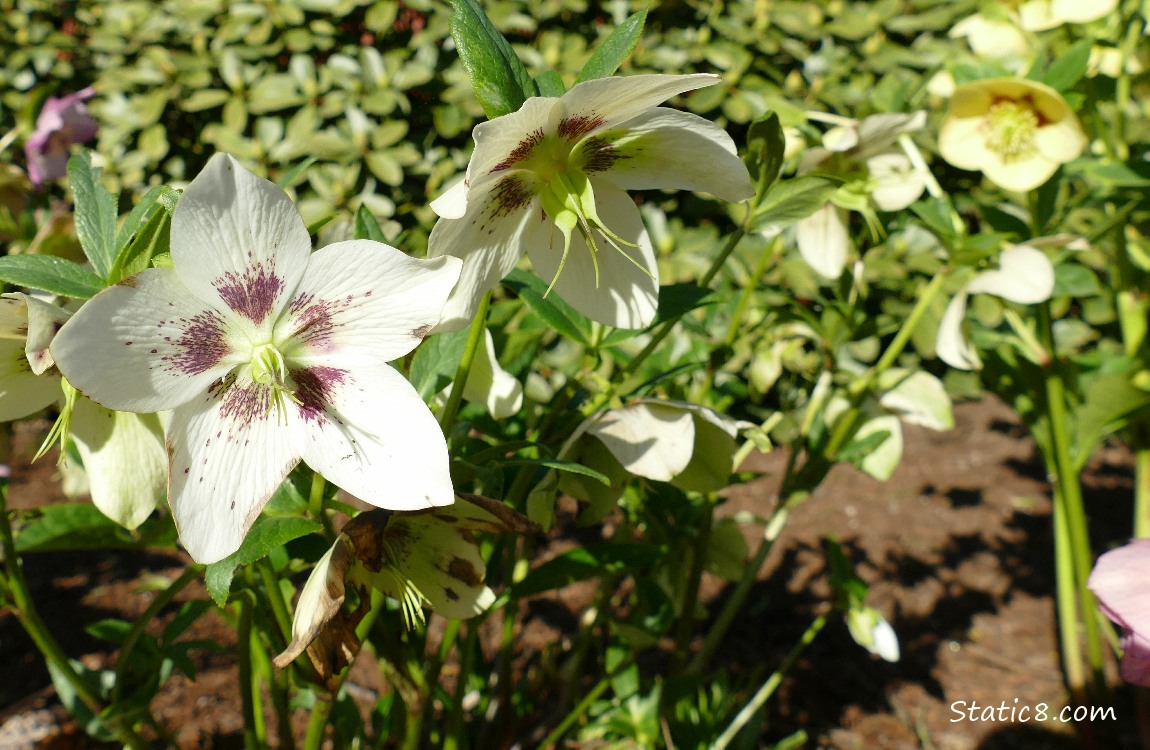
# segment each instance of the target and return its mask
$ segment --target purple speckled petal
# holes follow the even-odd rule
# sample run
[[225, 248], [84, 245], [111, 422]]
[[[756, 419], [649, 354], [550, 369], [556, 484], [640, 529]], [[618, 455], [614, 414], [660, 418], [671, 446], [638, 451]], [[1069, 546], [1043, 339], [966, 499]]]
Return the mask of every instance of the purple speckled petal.
[[431, 260], [414, 259], [387, 245], [362, 239], [332, 244], [317, 251], [311, 257], [307, 273], [277, 327], [276, 340], [293, 342], [287, 346], [296, 361], [348, 367], [354, 362], [388, 362], [407, 354], [438, 324], [443, 306], [460, 273], [461, 261], [448, 257]]
[[208, 564], [224, 558], [239, 548], [243, 539], [275, 489], [299, 461], [301, 436], [298, 414], [294, 408], [285, 409], [283, 419], [271, 402], [271, 388], [237, 380], [229, 386], [220, 384], [198, 398], [174, 410], [167, 434], [167, 450], [169, 458], [169, 501], [181, 541], [196, 561]]
[[311, 246], [305, 225], [288, 196], [274, 184], [251, 174], [228, 154], [217, 154], [189, 185], [180, 200], [172, 220], [171, 250], [174, 267], [191, 292], [214, 306], [228, 306], [247, 329], [267, 331], [296, 288], [308, 262]]
[[466, 215], [459, 219], [440, 219], [433, 228], [428, 245], [428, 258], [451, 256], [461, 258], [463, 262], [462, 272], [443, 309], [441, 322], [437, 330], [449, 331], [465, 329], [474, 317], [483, 295], [515, 268], [529, 245], [549, 240], [552, 223], [545, 218], [539, 200], [532, 197], [521, 205], [509, 205], [501, 200], [497, 189], [487, 193], [471, 197]]
[[720, 83], [722, 78], [713, 74], [669, 75], [668, 74], [621, 76], [589, 80], [575, 85], [561, 97], [562, 116], [557, 128], [560, 135], [568, 134], [569, 139], [575, 140], [590, 134], [619, 126], [679, 94]]
[[243, 358], [235, 354], [227, 324], [218, 312], [193, 297], [172, 269], [154, 268], [143, 272], [99, 293], [67, 322], [53, 340], [50, 350], [58, 366], [70, 382], [93, 400], [109, 408], [127, 411], [154, 412], [173, 408], [205, 392], [212, 383]]
[[305, 433], [304, 462], [344, 490], [375, 506], [396, 510], [411, 510], [452, 504], [454, 496], [449, 474], [447, 446], [438, 424], [412, 386], [391, 367], [384, 365], [350, 372], [318, 368], [292, 373], [300, 400]]

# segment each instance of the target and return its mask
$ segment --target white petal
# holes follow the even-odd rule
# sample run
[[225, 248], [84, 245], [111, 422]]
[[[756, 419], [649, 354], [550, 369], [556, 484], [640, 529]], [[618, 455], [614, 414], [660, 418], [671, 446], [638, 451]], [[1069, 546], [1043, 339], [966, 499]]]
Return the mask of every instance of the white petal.
[[1003, 162], [1000, 157], [983, 163], [981, 168], [985, 176], [1000, 187], [1010, 191], [1025, 192], [1041, 186], [1053, 175], [1060, 165], [1058, 161], [1051, 160], [1036, 151], [1025, 157]]
[[288, 407], [284, 413], [285, 425], [270, 400], [270, 388], [240, 381], [227, 388], [216, 389], [187, 404], [175, 409], [168, 429], [167, 444], [169, 459], [169, 501], [180, 539], [195, 561], [206, 564], [217, 561], [235, 552], [274, 491], [300, 459], [302, 439], [297, 411]]
[[430, 206], [435, 213], [442, 218], [453, 219], [462, 218], [466, 212], [468, 201], [468, 187], [466, 179], [460, 178], [456, 183], [437, 198], [430, 202]]
[[433, 228], [428, 243], [428, 257], [433, 258], [450, 255], [462, 259], [463, 264], [459, 279], [443, 308], [440, 324], [436, 330], [451, 331], [466, 328], [474, 317], [483, 295], [514, 269], [527, 246], [546, 241], [552, 226], [544, 219], [536, 199], [512, 211], [504, 212], [497, 199], [489, 196], [473, 197], [466, 215], [460, 219], [440, 219]]
[[1048, 124], [1036, 130], [1034, 136], [1034, 145], [1045, 158], [1058, 163], [1066, 163], [1078, 157], [1089, 142], [1074, 114], [1070, 113], [1062, 119]]
[[880, 378], [879, 387], [887, 390], [880, 399], [881, 406], [899, 414], [904, 421], [939, 431], [953, 429], [954, 423], [950, 399], [941, 381], [929, 373], [919, 370], [908, 374], [906, 370], [896, 368], [885, 372]]
[[354, 372], [318, 367], [291, 373], [301, 404], [298, 414], [304, 425], [304, 461], [312, 468], [348, 492], [373, 505], [392, 510], [415, 510], [454, 503], [445, 439], [436, 420], [410, 384], [391, 367], [384, 365], [360, 368]]
[[1049, 299], [1053, 291], [1054, 281], [1054, 271], [1051, 263], [1043, 252], [1025, 245], [1018, 245], [1005, 250], [1000, 256], [998, 269], [981, 272], [966, 287], [969, 293], [989, 293], [1019, 304], [1035, 304]]
[[327, 246], [311, 255], [305, 276], [276, 326], [275, 340], [285, 342], [285, 357], [310, 363], [316, 356], [326, 364], [345, 366], [352, 361], [392, 361], [410, 352], [439, 322], [442, 308], [458, 278], [462, 264], [457, 258], [443, 257], [432, 260], [415, 259], [388, 245], [366, 240], [351, 240]]
[[600, 175], [622, 189], [681, 189], [709, 193], [728, 202], [741, 202], [753, 196], [754, 190], [746, 167], [739, 157], [734, 143], [726, 132], [709, 121], [695, 114], [663, 108], [657, 108], [626, 122], [626, 130], [605, 134], [605, 140], [614, 147], [606, 153], [612, 157], [610, 165]]
[[[645, 328], [653, 321], [657, 310], [658, 289], [658, 270], [653, 247], [638, 210], [631, 198], [619, 188], [602, 181], [593, 181], [597, 213], [606, 227], [637, 247], [622, 246], [627, 256], [613, 247], [598, 231], [594, 232], [597, 245], [598, 285], [591, 250], [578, 232], [573, 232], [568, 257], [552, 291], [587, 317], [610, 326], [634, 329]], [[527, 244], [528, 252], [536, 273], [548, 283], [554, 278], [562, 258], [564, 240], [560, 231], [553, 227], [549, 240]]]
[[25, 417], [55, 402], [61, 395], [60, 382], [58, 377], [48, 375], [38, 376], [32, 373], [25, 351], [23, 340], [0, 339], [0, 422], [5, 422]]
[[256, 326], [275, 318], [303, 274], [311, 248], [311, 242], [302, 219], [286, 193], [269, 181], [256, 177], [227, 154], [216, 154], [181, 195], [172, 219], [171, 236], [171, 254], [175, 270], [192, 293], [215, 306], [225, 305]]
[[345, 579], [351, 560], [351, 545], [347, 536], [340, 534], [333, 545], [317, 562], [301, 590], [292, 623], [292, 639], [283, 652], [272, 660], [278, 669], [284, 669], [301, 654], [319, 635], [324, 626], [337, 615], [345, 598]]
[[[467, 168], [467, 182], [472, 191], [486, 188], [489, 182], [513, 167], [515, 163], [529, 156], [536, 145], [540, 143], [551, 122], [559, 100], [552, 97], [531, 97], [517, 111], [477, 125], [473, 131], [475, 147]], [[477, 199], [469, 193], [467, 197], [468, 207]]]
[[920, 130], [926, 125], [926, 112], [921, 110], [910, 113], [886, 113], [867, 116], [860, 121], [858, 127], [859, 146], [856, 153], [857, 157], [863, 159], [886, 150], [893, 145], [899, 135]]
[[950, 164], [961, 169], [972, 170], [981, 170], [984, 165], [1000, 162], [1001, 157], [987, 148], [985, 109], [972, 116], [948, 116], [941, 125], [938, 136], [938, 147], [940, 155]]
[[692, 74], [688, 75], [646, 75], [620, 76], [590, 80], [574, 85], [560, 100], [564, 115], [557, 129], [561, 135], [566, 128], [584, 135], [618, 126], [679, 94], [720, 83], [721, 77], [711, 74]]
[[845, 221], [845, 211], [828, 202], [814, 213], [798, 222], [796, 226], [796, 240], [801, 256], [818, 274], [830, 279], [836, 279], [842, 274], [850, 244]]
[[523, 388], [519, 381], [501, 367], [496, 356], [491, 330], [485, 329], [484, 348], [475, 358], [464, 389], [463, 397], [470, 402], [484, 404], [489, 414], [496, 419], [506, 419], [518, 413], [523, 403]]
[[978, 370], [983, 365], [977, 353], [965, 338], [963, 326], [967, 300], [969, 292], [964, 287], [949, 303], [941, 320], [935, 344], [935, 350], [938, 357], [952, 367], [964, 370]]
[[668, 481], [683, 471], [691, 459], [695, 441], [695, 423], [691, 414], [683, 410], [662, 405], [644, 402], [620, 409], [608, 411], [588, 429], [589, 433], [599, 439], [624, 468], [633, 474], [657, 481]]
[[34, 296], [21, 293], [4, 294], [5, 299], [18, 300], [24, 304], [26, 309], [26, 323], [27, 335], [25, 351], [33, 373], [41, 376], [55, 364], [49, 349], [52, 340], [63, 324], [72, 315], [69, 311], [44, 301]]
[[128, 529], [135, 529], [149, 517], [164, 492], [167, 473], [162, 430], [159, 418], [154, 414], [136, 414], [108, 410], [85, 398], [78, 398], [73, 411], [70, 424], [70, 436], [74, 440], [87, 474], [93, 503], [102, 513]]
[[876, 206], [883, 211], [900, 211], [913, 203], [924, 193], [926, 182], [924, 176], [915, 169], [905, 154], [890, 152], [874, 156], [867, 160], [867, 167], [874, 182], [871, 196]]
[[163, 411], [194, 399], [237, 362], [229, 322], [223, 315], [192, 296], [173, 270], [154, 267], [99, 293], [74, 314], [52, 341], [51, 352], [60, 370], [76, 388], [101, 405], [114, 409], [141, 412]]

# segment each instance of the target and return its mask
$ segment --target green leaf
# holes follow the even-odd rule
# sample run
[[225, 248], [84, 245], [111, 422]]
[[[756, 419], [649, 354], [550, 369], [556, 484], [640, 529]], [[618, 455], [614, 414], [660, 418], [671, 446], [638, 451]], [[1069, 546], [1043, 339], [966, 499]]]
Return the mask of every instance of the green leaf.
[[310, 156], [285, 172], [276, 180], [276, 185], [284, 190], [292, 186], [303, 173], [319, 159], [315, 156]]
[[44, 506], [33, 513], [22, 514], [16, 528], [15, 543], [19, 553], [63, 550], [100, 549], [129, 549], [175, 545], [175, 531], [169, 519], [151, 518], [135, 531], [129, 531], [105, 516], [90, 503], [69, 503]]
[[578, 474], [592, 478], [605, 486], [610, 486], [611, 482], [609, 477], [600, 472], [578, 463], [551, 459], [512, 459], [500, 462], [504, 465], [521, 465], [540, 466], [563, 472]]
[[468, 330], [436, 334], [424, 341], [417, 349], [412, 361], [408, 379], [426, 402], [446, 386], [454, 377], [464, 352]]
[[1047, 70], [1043, 78], [1044, 83], [1057, 91], [1062, 92], [1067, 90], [1074, 86], [1086, 73], [1094, 40], [1087, 38], [1075, 44], [1059, 55]]
[[92, 167], [90, 152], [84, 151], [70, 158], [67, 164], [68, 177], [75, 197], [75, 228], [81, 247], [98, 275], [102, 278], [107, 279], [117, 254], [116, 231], [118, 197], [107, 191], [99, 181], [100, 170]]
[[[116, 236], [116, 250], [117, 260], [132, 239], [150, 219], [157, 207], [163, 186], [156, 186], [147, 192], [125, 220]], [[119, 279], [109, 279], [114, 282]]]
[[772, 112], [751, 124], [747, 138], [747, 149], [744, 160], [756, 185], [756, 195], [764, 196], [778, 178], [784, 160], [785, 138], [777, 114]]
[[156, 256], [170, 252], [170, 238], [171, 216], [166, 210], [153, 213], [147, 224], [121, 252], [116, 261], [109, 277], [118, 280], [131, 276], [148, 268]]
[[539, 277], [517, 268], [502, 281], [509, 287], [546, 322], [562, 335], [586, 345], [590, 342], [591, 325], [589, 320], [553, 294], [544, 296], [548, 287]]
[[450, 24], [451, 32], [462, 62], [469, 76], [477, 97], [487, 116], [492, 119], [518, 110], [527, 98], [538, 94], [538, 90], [523, 64], [506, 39], [493, 25], [476, 0], [452, 0], [453, 13]]
[[599, 543], [573, 549], [549, 560], [530, 572], [522, 581], [512, 587], [511, 597], [525, 597], [560, 588], [577, 581], [590, 579], [609, 573], [633, 573], [651, 566], [664, 556], [665, 549], [644, 543]]
[[386, 239], [378, 222], [374, 216], [366, 207], [361, 205], [355, 214], [354, 235], [356, 239], [363, 239], [372, 240], [377, 242], [386, 243]]
[[79, 264], [59, 257], [46, 255], [13, 255], [0, 258], [0, 279], [17, 286], [37, 289], [62, 296], [80, 299], [89, 299], [107, 286], [103, 279]]
[[566, 92], [566, 88], [561, 77], [557, 71], [550, 70], [545, 71], [535, 78], [535, 83], [540, 95], [548, 97], [560, 97]]
[[754, 227], [756, 231], [776, 231], [807, 217], [820, 208], [837, 189], [837, 185], [830, 180], [811, 176], [804, 176], [777, 182], [772, 185], [760, 203], [755, 216]]
[[632, 52], [640, 39], [648, 11], [645, 9], [633, 14], [617, 27], [610, 34], [597, 48], [581, 69], [575, 83], [612, 76]]
[[710, 289], [689, 283], [672, 284], [660, 287], [657, 312], [651, 328], [665, 321], [675, 319], [693, 310], [716, 302], [717, 298], [713, 297]]
[[1075, 442], [1073, 456], [1075, 469], [1080, 470], [1090, 458], [1105, 437], [1128, 424], [1135, 415], [1144, 414], [1150, 407], [1150, 394], [1131, 385], [1129, 376], [1124, 374], [1112, 374], [1098, 377], [1085, 388], [1083, 403], [1075, 411], [1074, 418], [1076, 427], [1073, 431]]
[[226, 603], [235, 570], [238, 566], [250, 564], [264, 557], [292, 540], [320, 530], [323, 525], [310, 519], [295, 517], [275, 517], [263, 515], [258, 518], [246, 537], [240, 549], [228, 557], [207, 566], [205, 573], [205, 584], [213, 600], [221, 607]]

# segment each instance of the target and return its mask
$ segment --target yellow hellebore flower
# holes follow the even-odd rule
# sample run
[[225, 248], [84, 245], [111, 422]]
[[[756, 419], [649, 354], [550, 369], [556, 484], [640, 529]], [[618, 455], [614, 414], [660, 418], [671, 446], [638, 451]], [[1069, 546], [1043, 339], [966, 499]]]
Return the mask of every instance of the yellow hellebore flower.
[[951, 99], [950, 108], [939, 132], [939, 151], [946, 161], [959, 168], [982, 171], [987, 178], [1004, 189], [1026, 192], [1045, 183], [1061, 165], [1075, 159], [1086, 145], [1087, 139], [1076, 117], [1060, 94], [1044, 84], [1018, 78], [999, 78], [968, 82], [957, 87]]

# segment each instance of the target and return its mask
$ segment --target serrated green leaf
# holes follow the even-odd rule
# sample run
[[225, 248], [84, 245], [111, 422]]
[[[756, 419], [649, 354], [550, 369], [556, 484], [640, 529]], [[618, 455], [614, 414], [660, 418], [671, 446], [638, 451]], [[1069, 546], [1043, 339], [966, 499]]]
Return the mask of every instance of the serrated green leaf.
[[16, 526], [15, 542], [18, 553], [60, 550], [102, 549], [127, 549], [175, 545], [175, 529], [168, 518], [151, 518], [133, 532], [125, 529], [104, 515], [90, 503], [69, 503], [46, 506], [22, 517]]
[[803, 176], [774, 183], [760, 203], [755, 216], [754, 225], [755, 231], [776, 231], [807, 217], [820, 208], [839, 187], [833, 182], [819, 177]]
[[784, 160], [785, 138], [777, 114], [772, 112], [756, 121], [750, 126], [747, 137], [747, 149], [744, 159], [750, 174], [755, 181], [757, 195], [765, 195], [778, 178]]
[[428, 401], [451, 381], [455, 374], [464, 352], [468, 330], [436, 334], [423, 341], [417, 350], [412, 360], [409, 376], [409, 380], [423, 399]]
[[166, 211], [155, 211], [145, 226], [121, 252], [116, 261], [109, 277], [119, 280], [134, 275], [149, 267], [156, 256], [170, 251], [170, 239], [171, 215]]
[[506, 39], [494, 26], [476, 0], [452, 0], [453, 13], [450, 24], [452, 37], [479, 101], [487, 116], [492, 119], [518, 110], [527, 98], [538, 95], [538, 90], [523, 64]]
[[509, 287], [546, 322], [558, 332], [587, 346], [590, 340], [591, 325], [589, 320], [553, 294], [545, 296], [547, 285], [538, 277], [517, 268], [502, 281]]
[[107, 279], [117, 254], [116, 231], [118, 198], [109, 192], [99, 181], [100, 170], [92, 167], [90, 152], [84, 151], [70, 158], [67, 164], [68, 175], [75, 199], [74, 219], [77, 237], [85, 254], [99, 277]]
[[589, 80], [608, 77], [614, 74], [635, 48], [642, 34], [648, 10], [644, 9], [633, 14], [617, 27], [610, 34], [597, 48], [581, 69], [576, 79], [577, 83]]
[[1086, 73], [1094, 40], [1087, 38], [1073, 45], [1057, 57], [1047, 70], [1043, 78], [1044, 83], [1059, 92], [1063, 92], [1074, 86]]
[[17, 286], [41, 290], [62, 296], [80, 299], [89, 299], [107, 286], [104, 280], [83, 266], [60, 257], [44, 255], [13, 255], [0, 258], [0, 279]]
[[276, 517], [263, 515], [258, 518], [239, 549], [228, 557], [207, 566], [205, 573], [205, 584], [213, 600], [221, 607], [226, 603], [235, 570], [238, 566], [253, 563], [293, 540], [321, 530], [322, 524], [309, 519], [296, 517]]
[[[157, 207], [163, 187], [157, 186], [151, 189], [144, 195], [125, 220], [116, 236], [116, 250], [117, 260], [132, 239], [150, 218]], [[119, 279], [110, 279], [114, 282]]]

